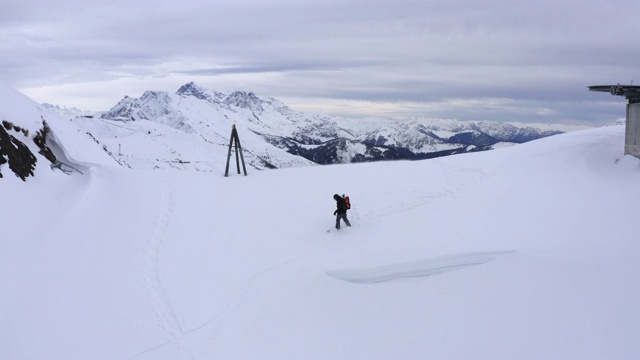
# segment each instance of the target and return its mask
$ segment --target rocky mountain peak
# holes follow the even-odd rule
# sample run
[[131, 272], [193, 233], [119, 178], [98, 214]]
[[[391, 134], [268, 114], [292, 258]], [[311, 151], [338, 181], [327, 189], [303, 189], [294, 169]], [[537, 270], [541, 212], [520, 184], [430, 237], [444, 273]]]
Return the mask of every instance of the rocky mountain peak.
[[262, 112], [265, 110], [262, 106], [263, 101], [256, 96], [253, 92], [235, 91], [225, 98], [223, 102], [224, 104], [257, 112]]
[[132, 120], [132, 114], [135, 104], [136, 99], [126, 95], [119, 102], [108, 111], [102, 114], [101, 118], [109, 119], [128, 120]]
[[172, 100], [169, 95], [169, 94], [163, 91], [147, 91], [141, 96], [140, 100], [143, 104], [144, 103], [155, 101], [169, 103], [173, 102], [172, 101]]
[[192, 81], [182, 86], [177, 90], [176, 94], [180, 96], [192, 96], [199, 99], [203, 100], [207, 100], [210, 98], [207, 93], [206, 89], [199, 86]]

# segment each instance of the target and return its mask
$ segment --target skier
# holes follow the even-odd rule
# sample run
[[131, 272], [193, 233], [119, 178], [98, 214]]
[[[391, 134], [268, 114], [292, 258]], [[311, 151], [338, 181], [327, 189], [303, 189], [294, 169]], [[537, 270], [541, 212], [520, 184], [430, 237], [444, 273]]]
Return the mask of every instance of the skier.
[[337, 208], [334, 212], [334, 215], [336, 215], [336, 229], [340, 229], [340, 220], [343, 219], [346, 225], [346, 226], [350, 227], [351, 225], [347, 217], [347, 208], [345, 203], [345, 199], [337, 194], [336, 193], [333, 197], [335, 201], [336, 199], [337, 204]]

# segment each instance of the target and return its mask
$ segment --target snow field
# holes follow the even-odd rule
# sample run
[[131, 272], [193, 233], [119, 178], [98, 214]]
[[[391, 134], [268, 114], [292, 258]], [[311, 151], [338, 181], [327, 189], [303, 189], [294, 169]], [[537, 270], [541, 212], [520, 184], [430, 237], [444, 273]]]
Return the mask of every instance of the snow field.
[[[613, 126], [556, 136], [505, 149], [416, 162], [392, 162], [283, 169], [223, 177], [222, 172], [158, 171], [132, 170], [86, 161], [88, 174], [68, 176], [45, 169], [32, 182], [8, 182], [0, 188], [0, 195], [11, 203], [14, 211], [2, 211], [1, 229], [0, 284], [8, 296], [1, 297], [0, 358], [258, 359], [396, 359], [400, 358], [479, 359], [623, 359], [639, 357], [640, 311], [635, 304], [639, 294], [635, 277], [639, 269], [635, 208], [640, 202], [640, 160], [622, 155], [623, 126]], [[353, 208], [348, 215], [354, 227], [327, 233], [334, 225], [334, 193], [350, 195]]]

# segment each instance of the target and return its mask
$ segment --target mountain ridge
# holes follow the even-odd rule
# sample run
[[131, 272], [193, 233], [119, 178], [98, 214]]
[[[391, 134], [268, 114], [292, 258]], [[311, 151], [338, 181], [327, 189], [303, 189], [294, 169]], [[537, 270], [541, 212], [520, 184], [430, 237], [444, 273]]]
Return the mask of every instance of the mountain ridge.
[[[132, 121], [147, 120], [167, 125], [173, 128], [198, 135], [202, 138], [225, 138], [231, 123], [243, 127], [268, 145], [320, 165], [386, 160], [415, 160], [462, 153], [488, 150], [507, 144], [517, 144], [561, 133], [564, 131], [485, 121], [464, 122], [453, 120], [419, 118], [405, 119], [385, 119], [381, 118], [349, 119], [318, 114], [307, 114], [295, 111], [277, 99], [257, 95], [249, 91], [225, 92], [203, 88], [192, 81], [180, 87], [175, 93], [146, 91], [140, 98], [125, 97], [113, 108], [99, 115], [100, 119], [114, 121]], [[264, 144], [255, 144], [251, 141], [245, 143], [245, 149], [254, 153], [255, 157], [250, 157], [250, 165], [255, 168], [284, 167], [264, 159], [273, 160], [274, 153], [264, 153]], [[258, 152], [254, 147], [263, 149]]]
[[[541, 128], [483, 121], [463, 122], [453, 120], [420, 118], [392, 119], [374, 118], [348, 119], [321, 114], [311, 114], [295, 111], [279, 100], [245, 91], [226, 92], [207, 89], [191, 82], [182, 86], [174, 93], [147, 90], [138, 98], [126, 95], [108, 111], [90, 115], [78, 109], [69, 109], [47, 104], [38, 104], [11, 88], [1, 88], [5, 99], [17, 98], [26, 105], [10, 110], [11, 104], [3, 105], [9, 112], [3, 118], [32, 133], [40, 130], [44, 120], [51, 126], [50, 140], [57, 160], [77, 169], [85, 169], [86, 164], [114, 161], [122, 166], [134, 169], [172, 169], [212, 172], [223, 172], [229, 153], [229, 135], [233, 125], [238, 129], [247, 166], [254, 170], [392, 160], [418, 160], [468, 152], [482, 151], [533, 140], [560, 133], [551, 125]], [[82, 137], [95, 148], [86, 157], [87, 149], [75, 149], [70, 137]], [[30, 113], [28, 126], [16, 120]], [[28, 146], [37, 159], [39, 148], [32, 144]], [[103, 153], [106, 157], [95, 158], [95, 151]]]

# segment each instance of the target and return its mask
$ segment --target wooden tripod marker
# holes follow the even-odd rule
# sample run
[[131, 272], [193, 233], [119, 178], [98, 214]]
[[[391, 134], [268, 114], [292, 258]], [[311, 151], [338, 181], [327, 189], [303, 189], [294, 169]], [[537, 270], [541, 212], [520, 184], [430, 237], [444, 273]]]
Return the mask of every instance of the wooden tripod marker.
[[240, 161], [238, 157], [238, 154], [242, 162], [242, 166], [244, 171], [244, 175], [247, 176], [247, 173], [240, 143], [239, 137], [235, 125], [232, 125], [232, 129], [229, 147], [225, 173], [225, 177], [228, 176], [229, 166], [231, 155], [232, 147], [235, 141], [235, 145], [236, 161], [238, 174], [240, 174]]

